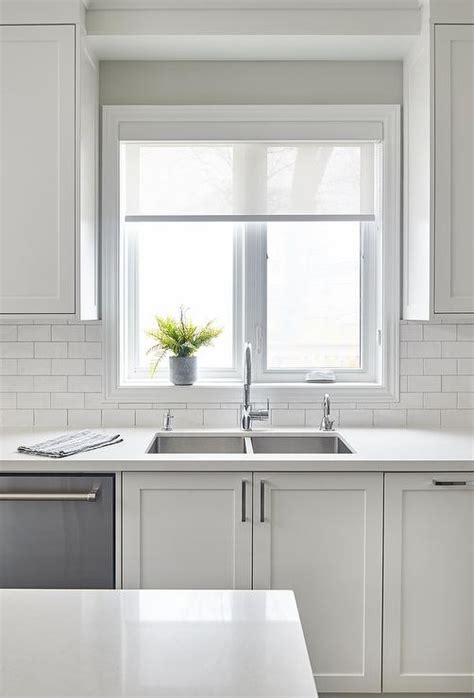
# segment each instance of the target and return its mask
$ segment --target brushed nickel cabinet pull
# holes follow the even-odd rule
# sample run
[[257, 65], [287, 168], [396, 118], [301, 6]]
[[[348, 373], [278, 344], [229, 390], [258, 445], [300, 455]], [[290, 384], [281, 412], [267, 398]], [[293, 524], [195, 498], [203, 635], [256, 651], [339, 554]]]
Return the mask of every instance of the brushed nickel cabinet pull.
[[260, 522], [263, 523], [265, 522], [265, 481], [261, 480], [260, 485]]
[[453, 487], [460, 487], [473, 486], [474, 482], [465, 480], [466, 481], [447, 481], [433, 480], [432, 483], [434, 486]]

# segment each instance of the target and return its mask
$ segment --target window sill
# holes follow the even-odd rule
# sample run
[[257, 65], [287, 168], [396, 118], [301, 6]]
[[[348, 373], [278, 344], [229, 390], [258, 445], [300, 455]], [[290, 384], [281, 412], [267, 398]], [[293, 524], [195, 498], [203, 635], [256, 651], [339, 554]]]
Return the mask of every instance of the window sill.
[[[341, 382], [316, 384], [300, 383], [256, 383], [252, 385], [252, 402], [265, 402], [268, 397], [272, 403], [310, 403], [319, 402], [327, 391], [336, 402], [380, 402], [399, 401], [398, 376], [393, 386], [385, 386], [379, 383], [345, 383]], [[241, 382], [215, 383], [200, 382], [192, 386], [177, 386], [169, 384], [158, 385], [123, 385], [107, 392], [106, 399], [117, 402], [150, 403], [204, 403], [224, 403], [241, 404], [243, 387]]]

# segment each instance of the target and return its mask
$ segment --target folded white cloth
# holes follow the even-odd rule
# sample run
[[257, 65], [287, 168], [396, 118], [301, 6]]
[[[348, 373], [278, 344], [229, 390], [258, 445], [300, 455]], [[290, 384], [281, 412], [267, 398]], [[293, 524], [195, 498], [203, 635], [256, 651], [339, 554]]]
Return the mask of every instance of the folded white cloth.
[[20, 446], [16, 449], [20, 452], [35, 455], [56, 458], [63, 458], [77, 453], [91, 450], [118, 443], [123, 441], [119, 434], [113, 435], [107, 435], [96, 433], [90, 430], [84, 430], [80, 432], [71, 433], [30, 446]]

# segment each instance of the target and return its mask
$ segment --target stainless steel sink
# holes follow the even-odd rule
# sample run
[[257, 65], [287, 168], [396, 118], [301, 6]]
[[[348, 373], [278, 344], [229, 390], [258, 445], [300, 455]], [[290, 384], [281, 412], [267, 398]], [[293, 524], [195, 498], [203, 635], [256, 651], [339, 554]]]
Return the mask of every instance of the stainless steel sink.
[[156, 434], [146, 453], [157, 454], [289, 454], [349, 454], [354, 452], [338, 434], [293, 435], [268, 433], [258, 434], [252, 432], [245, 436], [236, 435], [198, 434], [182, 435], [178, 433], [164, 434]]
[[302, 435], [295, 435], [293, 436], [268, 434], [264, 435], [252, 436], [251, 441], [254, 454], [349, 454], [353, 452], [350, 448], [339, 436], [334, 434]]
[[245, 438], [240, 436], [196, 435], [191, 435], [167, 434], [168, 435], [156, 434], [146, 453], [165, 454], [199, 454], [206, 453], [210, 454], [219, 453], [246, 453], [245, 446]]

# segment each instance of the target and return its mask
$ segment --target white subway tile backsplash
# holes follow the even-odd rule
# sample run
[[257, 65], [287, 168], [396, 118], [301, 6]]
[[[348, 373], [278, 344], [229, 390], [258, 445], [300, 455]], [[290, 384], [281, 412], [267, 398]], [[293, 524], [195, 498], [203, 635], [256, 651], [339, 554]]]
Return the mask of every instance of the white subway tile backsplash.
[[35, 358], [63, 358], [67, 356], [67, 342], [35, 342], [34, 351]]
[[86, 341], [91, 342], [102, 342], [102, 326], [97, 324], [95, 325], [85, 325], [86, 335]]
[[441, 392], [441, 376], [408, 376], [408, 392]]
[[435, 409], [431, 410], [423, 410], [407, 410], [407, 426], [415, 428], [436, 427], [440, 427], [440, 411]]
[[33, 376], [17, 376], [2, 376], [0, 379], [0, 384], [2, 392], [29, 392], [33, 391]]
[[44, 391], [55, 392], [67, 392], [67, 376], [34, 376], [34, 390], [40, 392]]
[[29, 342], [17, 342], [14, 341], [10, 342], [0, 342], [0, 358], [32, 358], [34, 355], [33, 343]]
[[456, 342], [444, 342], [442, 352], [443, 357], [454, 358], [474, 358], [474, 342], [470, 341], [460, 341]]
[[0, 392], [0, 409], [15, 409], [17, 406], [17, 393], [15, 392], [8, 393]]
[[102, 345], [98, 342], [69, 342], [69, 352], [68, 356], [71, 358], [81, 358], [96, 359], [101, 358]]
[[51, 407], [59, 409], [83, 409], [85, 405], [84, 404], [84, 394], [82, 393], [55, 392], [51, 394]]
[[17, 325], [0, 325], [0, 342], [15, 342], [17, 339]]
[[[18, 359], [0, 359], [0, 377], [4, 375], [13, 375], [17, 374], [18, 370]], [[0, 386], [1, 384], [1, 377], [0, 379]]]
[[404, 358], [400, 360], [400, 375], [423, 375], [423, 358]]
[[18, 374], [23, 375], [47, 375], [51, 374], [51, 359], [18, 359]]
[[[160, 428], [164, 411], [169, 407], [174, 411], [176, 428], [217, 427], [233, 427], [239, 425], [239, 403], [117, 403], [104, 400], [102, 392], [102, 324], [41, 317], [34, 320], [0, 320], [0, 424], [30, 426], [34, 423], [46, 426], [130, 426], [134, 424]], [[402, 426], [425, 427], [470, 425], [474, 408], [474, 324], [466, 325], [452, 321], [444, 323], [400, 323], [400, 402], [332, 402], [332, 415], [341, 426]], [[272, 403], [272, 426], [319, 426], [323, 407], [313, 400], [308, 402]]]
[[82, 359], [52, 359], [52, 375], [85, 375], [85, 361]]
[[400, 341], [421, 341], [423, 338], [423, 326], [414, 324], [400, 324]]
[[459, 393], [457, 397], [458, 397], [457, 407], [461, 409], [474, 409], [474, 392], [468, 392], [464, 393]]
[[407, 354], [408, 358], [434, 358], [441, 357], [441, 342], [431, 341], [433, 342], [407, 342]]
[[135, 426], [135, 410], [129, 409], [130, 410], [120, 409], [104, 409], [102, 412], [102, 426], [109, 427], [109, 426], [126, 427], [130, 427]]
[[101, 359], [86, 359], [85, 364], [85, 371], [86, 375], [101, 375], [103, 371], [103, 363]]
[[145, 427], [150, 427], [155, 428], [158, 430], [162, 427], [163, 416], [166, 410], [159, 409], [155, 409], [151, 410], [147, 409], [140, 409], [136, 411], [136, 426]]
[[280, 427], [305, 426], [305, 411], [301, 409], [297, 410], [279, 409], [271, 409], [271, 424], [275, 427]]
[[203, 424], [205, 427], [216, 428], [234, 428], [238, 426], [238, 421], [239, 415], [238, 410], [224, 410], [218, 409], [203, 409]]
[[401, 409], [399, 410], [376, 410], [373, 411], [373, 423], [374, 427], [406, 427], [406, 411]]
[[448, 409], [457, 407], [457, 401], [458, 397], [457, 393], [441, 392], [439, 393], [425, 393], [423, 397], [424, 399], [424, 407], [428, 409], [439, 409], [444, 408]]
[[84, 341], [85, 333], [83, 325], [56, 325], [52, 327], [52, 337], [53, 341], [80, 342]]
[[[203, 410], [188, 409], [183, 410], [176, 410], [174, 413], [174, 428], [197, 428], [203, 426]], [[160, 421], [159, 424], [161, 426], [162, 421]]]
[[467, 323], [462, 325], [458, 325], [457, 339], [460, 341], [474, 341], [474, 324], [468, 325]]
[[458, 359], [458, 374], [474, 374], [474, 359], [466, 358], [468, 359]]
[[102, 392], [89, 392], [85, 394], [85, 409], [117, 409], [120, 407], [117, 403], [106, 401], [103, 396]]
[[443, 391], [468, 392], [474, 392], [474, 375], [461, 375], [459, 376], [442, 376], [442, 387]]
[[76, 427], [97, 427], [101, 426], [102, 418], [102, 413], [100, 409], [94, 410], [90, 409], [71, 409], [67, 411], [68, 425]]
[[19, 408], [39, 408], [48, 409], [50, 406], [50, 392], [32, 392], [30, 393], [18, 393], [17, 406]]
[[14, 409], [0, 409], [0, 426], [5, 427], [26, 427], [33, 426], [33, 410], [29, 409], [24, 409], [20, 410]]
[[423, 337], [425, 341], [431, 341], [442, 340], [440, 341], [456, 340], [457, 326], [455, 325], [425, 324], [423, 328]]
[[68, 392], [87, 392], [96, 393], [101, 391], [102, 387], [102, 383], [101, 376], [68, 376]]
[[67, 426], [68, 422], [67, 419], [67, 410], [49, 409], [36, 409], [34, 412], [34, 422], [35, 426], [44, 427], [48, 427]]
[[390, 404], [390, 409], [414, 409], [423, 407], [423, 393], [419, 393], [415, 392], [412, 393], [408, 392], [400, 393], [400, 398], [398, 402], [394, 402]]
[[48, 325], [23, 325], [18, 327], [18, 341], [45, 341], [47, 342], [51, 340], [51, 327]]
[[424, 359], [424, 371], [423, 371], [425, 375], [430, 375], [457, 374], [457, 364], [456, 359]]
[[340, 410], [339, 415], [339, 423], [341, 427], [350, 427], [352, 426], [369, 427], [373, 426], [373, 410], [358, 409], [356, 410]]
[[463, 410], [458, 409], [456, 410], [443, 410], [441, 413], [441, 426], [446, 427], [474, 427], [474, 410], [467, 409]]

